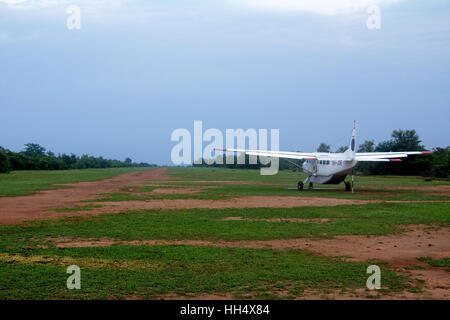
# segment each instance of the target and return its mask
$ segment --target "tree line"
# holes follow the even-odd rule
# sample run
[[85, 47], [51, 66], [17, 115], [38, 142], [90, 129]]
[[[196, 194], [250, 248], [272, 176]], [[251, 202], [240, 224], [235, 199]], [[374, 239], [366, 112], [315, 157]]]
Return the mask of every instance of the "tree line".
[[[358, 163], [355, 169], [355, 173], [365, 175], [419, 175], [428, 177], [449, 178], [450, 162], [450, 146], [443, 148], [439, 147], [432, 150], [434, 154], [411, 156], [407, 158], [403, 158], [401, 162], [362, 162]], [[374, 140], [365, 140], [359, 147], [357, 152], [381, 152], [414, 151], [426, 151], [419, 137], [415, 130], [394, 130], [390, 139], [376, 144]], [[223, 164], [216, 164], [209, 165], [204, 159], [201, 164], [194, 164], [194, 166], [204, 166], [223, 167], [239, 169], [259, 169], [262, 164], [249, 164], [249, 155], [220, 155], [217, 157], [223, 157]], [[279, 170], [301, 170], [302, 161], [298, 161], [285, 159], [279, 159]], [[331, 146], [325, 143], [321, 143], [317, 149], [318, 152], [331, 152]], [[245, 164], [237, 165], [238, 157], [245, 157]], [[344, 152], [348, 147], [342, 146], [334, 152]], [[229, 161], [230, 164], [226, 164], [226, 157], [232, 157]]]
[[136, 163], [127, 157], [124, 161], [107, 159], [100, 157], [95, 157], [86, 155], [78, 156], [74, 154], [69, 155], [64, 153], [56, 155], [54, 153], [35, 143], [26, 143], [23, 151], [15, 152], [0, 147], [0, 173], [5, 173], [14, 170], [56, 170], [77, 169], [100, 168], [140, 167], [152, 167], [157, 166], [146, 163]]
[[[448, 178], [450, 167], [450, 145], [444, 148], [438, 147], [433, 149], [433, 154], [411, 156], [406, 158], [402, 158], [402, 162], [390, 162], [386, 163], [380, 162], [362, 162], [357, 165], [356, 171], [364, 174], [399, 175], [417, 175], [442, 178]], [[426, 151], [425, 147], [421, 144], [421, 140], [415, 130], [396, 130], [391, 134], [391, 139], [381, 142], [376, 145], [374, 140], [367, 140], [358, 147], [358, 152], [382, 152], [415, 151]]]

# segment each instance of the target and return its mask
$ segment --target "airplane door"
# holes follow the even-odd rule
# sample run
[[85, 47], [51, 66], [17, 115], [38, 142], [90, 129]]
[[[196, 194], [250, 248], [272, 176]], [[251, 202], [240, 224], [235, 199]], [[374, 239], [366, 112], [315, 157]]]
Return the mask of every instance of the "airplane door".
[[313, 173], [317, 173], [318, 166], [317, 168], [317, 166], [318, 160], [313, 160], [312, 163], [312, 169]]

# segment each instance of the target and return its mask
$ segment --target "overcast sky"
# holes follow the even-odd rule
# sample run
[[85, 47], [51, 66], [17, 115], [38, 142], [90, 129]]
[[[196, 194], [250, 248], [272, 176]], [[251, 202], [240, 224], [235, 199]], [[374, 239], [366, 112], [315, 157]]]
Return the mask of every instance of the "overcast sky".
[[[203, 120], [204, 128], [255, 128], [280, 129], [280, 150], [314, 151], [321, 141], [331, 144], [333, 149], [348, 144], [354, 118], [358, 121], [358, 142], [372, 138], [377, 142], [388, 139], [394, 129], [416, 129], [427, 148], [450, 145], [450, 0], [182, 0], [103, 0], [66, 1], [62, 0], [0, 0], [0, 146], [19, 152], [27, 142], [36, 142], [57, 153], [87, 154], [122, 159], [128, 156], [134, 160], [170, 165], [170, 152], [175, 143], [170, 141], [171, 132], [179, 127], [193, 130], [193, 120]], [[74, 4], [81, 8], [81, 30], [69, 30], [66, 25], [68, 6]], [[365, 24], [369, 16], [367, 9], [373, 3], [381, 8], [381, 30], [369, 30]]]

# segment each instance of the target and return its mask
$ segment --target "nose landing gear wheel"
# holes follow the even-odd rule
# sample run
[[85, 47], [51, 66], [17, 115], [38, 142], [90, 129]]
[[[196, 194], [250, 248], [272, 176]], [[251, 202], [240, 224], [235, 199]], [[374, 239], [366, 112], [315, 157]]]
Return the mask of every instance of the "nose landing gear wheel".
[[345, 191], [349, 192], [350, 190], [351, 192], [352, 187], [350, 182], [345, 182]]
[[313, 189], [313, 183], [311, 182], [309, 182], [309, 189]]
[[304, 185], [302, 181], [299, 181], [297, 186], [298, 190], [298, 191], [302, 191], [304, 189]]

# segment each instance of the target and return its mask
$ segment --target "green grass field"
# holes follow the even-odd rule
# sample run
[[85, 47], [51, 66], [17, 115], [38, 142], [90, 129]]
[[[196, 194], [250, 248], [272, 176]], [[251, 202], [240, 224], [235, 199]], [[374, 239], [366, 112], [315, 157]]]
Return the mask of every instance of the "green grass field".
[[[340, 259], [318, 256], [295, 250], [285, 252], [263, 249], [245, 249], [237, 248], [229, 249], [209, 247], [177, 246], [116, 246], [104, 248], [74, 248], [62, 250], [52, 249], [36, 249], [32, 253], [36, 259], [31, 263], [30, 254], [16, 255], [0, 255], [0, 275], [1, 281], [0, 298], [9, 299], [20, 298], [57, 299], [61, 298], [90, 299], [122, 298], [133, 295], [145, 298], [154, 298], [166, 294], [172, 294], [194, 296], [200, 294], [230, 294], [239, 298], [291, 298], [302, 294], [303, 290], [309, 288], [327, 289], [340, 288], [352, 289], [359, 288], [365, 283], [366, 275], [365, 270], [369, 264], [345, 262]], [[82, 269], [82, 289], [70, 291], [64, 288], [66, 277], [65, 268], [71, 264], [76, 264]], [[407, 277], [388, 271], [385, 275], [386, 292], [392, 292], [411, 287]], [[13, 257], [17, 262], [11, 263]]]
[[[329, 207], [302, 207], [285, 209], [271, 208], [205, 209], [173, 210], [148, 210], [128, 211], [122, 213], [38, 221], [0, 227], [0, 243], [3, 248], [43, 243], [47, 237], [92, 238], [97, 239], [108, 238], [131, 241], [134, 240], [161, 239], [178, 240], [188, 239], [205, 240], [257, 240], [307, 238], [315, 237], [326, 238], [341, 235], [378, 235], [393, 234], [403, 231], [405, 226], [419, 224], [434, 226], [450, 224], [449, 203], [381, 203], [380, 204], [352, 205]], [[273, 218], [298, 218], [311, 219], [330, 218], [328, 222], [293, 222], [289, 221], [273, 222], [265, 220]], [[243, 217], [243, 220], [233, 221], [223, 220], [228, 217]]]
[[[255, 181], [269, 183], [281, 184], [289, 186], [296, 186], [296, 181], [303, 180], [307, 177], [303, 172], [286, 170], [280, 171], [275, 175], [267, 176], [261, 176], [259, 170], [227, 169], [221, 168], [199, 168], [189, 167], [185, 168], [177, 167], [173, 167], [167, 169], [167, 174], [171, 176], [174, 180], [181, 181], [231, 181]], [[450, 185], [450, 181], [436, 179], [432, 181], [426, 181], [425, 177], [411, 176], [358, 176], [358, 182], [364, 185], [380, 186], [381, 187], [388, 185], [405, 186], [417, 186]], [[334, 187], [330, 184], [329, 188]], [[326, 185], [321, 187], [327, 187]]]
[[434, 259], [427, 257], [420, 257], [419, 260], [429, 264], [430, 265], [434, 267], [439, 267], [446, 268], [446, 272], [450, 272], [450, 257], [448, 258], [438, 259]]
[[[401, 292], [421, 292], [423, 284], [406, 274], [395, 271], [380, 261], [350, 262], [343, 257], [330, 257], [299, 250], [256, 249], [185, 245], [141, 245], [117, 244], [95, 247], [57, 247], [57, 240], [111, 240], [118, 241], [171, 240], [239, 241], [308, 238], [330, 238], [342, 235], [376, 235], [399, 234], [411, 225], [425, 225], [432, 229], [450, 225], [450, 204], [446, 202], [424, 203], [397, 203], [382, 202], [360, 205], [346, 205], [327, 207], [207, 209], [162, 210], [136, 210], [119, 213], [33, 221], [10, 225], [0, 225], [0, 299], [84, 299], [159, 298], [167, 296], [197, 296], [209, 294], [231, 296], [237, 298], [290, 299], [303, 296], [306, 289], [322, 292], [351, 292], [365, 287], [367, 277], [366, 268], [374, 262], [383, 268], [383, 289], [367, 297], [381, 298]], [[346, 193], [342, 190], [315, 190], [302, 193], [286, 189], [299, 180], [299, 173], [281, 172], [279, 176], [261, 177], [257, 171], [195, 168], [170, 168], [167, 173], [172, 179], [156, 182], [158, 188], [183, 188], [195, 185], [218, 187], [206, 189], [199, 194], [152, 195], [158, 199], [184, 198], [226, 199], [238, 196], [259, 195], [334, 197], [350, 197], [387, 200], [394, 199], [434, 199], [448, 200], [448, 196], [420, 190], [399, 190], [395, 197], [391, 194], [396, 187], [449, 185], [448, 181], [426, 181], [419, 177], [358, 177], [358, 184], [363, 192], [374, 189], [373, 193], [361, 195]], [[115, 176], [125, 170], [78, 170], [74, 172], [21, 172], [2, 177], [12, 188], [2, 185], [0, 189], [1, 195], [28, 193], [45, 188], [53, 188], [52, 183], [87, 181]], [[146, 186], [130, 186], [136, 191], [102, 195], [102, 200], [124, 201], [153, 199], [151, 193], [156, 188], [150, 180]], [[80, 266], [82, 274], [81, 290], [66, 289], [66, 267], [74, 264]], [[90, 211], [100, 207], [101, 203], [94, 202], [71, 208], [58, 208], [61, 212]], [[439, 260], [417, 257], [432, 267], [448, 267], [448, 259]], [[214, 185], [214, 181], [256, 181], [264, 184]], [[275, 222], [268, 219], [285, 218], [311, 219], [304, 222], [284, 220]], [[230, 217], [242, 217], [238, 220], [225, 220]]]
[[[424, 177], [375, 176], [364, 177], [360, 176], [355, 177], [356, 193], [343, 192], [343, 185], [319, 185], [313, 190], [305, 190], [299, 193], [295, 188], [297, 181], [305, 179], [305, 175], [299, 172], [281, 171], [275, 176], [261, 176], [258, 170], [225, 169], [217, 168], [168, 168], [167, 173], [172, 179], [155, 185], [152, 181], [150, 186], [132, 186], [133, 192], [126, 191], [104, 194], [91, 202], [120, 201], [138, 200], [142, 201], [162, 199], [200, 199], [215, 200], [228, 199], [243, 196], [304, 196], [309, 197], [313, 196], [350, 199], [373, 200], [421, 201], [426, 200], [447, 200], [448, 196], [432, 191], [413, 189], [419, 187], [433, 187], [445, 185], [450, 185], [450, 181], [444, 180], [426, 181]], [[207, 187], [200, 192], [193, 194], [153, 194], [152, 191], [156, 188], [182, 188], [184, 187]], [[258, 182], [258, 184], [217, 184], [215, 181]]]
[[67, 186], [59, 186], [56, 184], [67, 184], [80, 182], [101, 180], [114, 177], [118, 175], [137, 171], [148, 170], [150, 168], [108, 168], [106, 169], [94, 169], [68, 170], [28, 171], [16, 171], [6, 174], [0, 174], [0, 197], [19, 196], [30, 195], [37, 191], [62, 188], [67, 188]]

